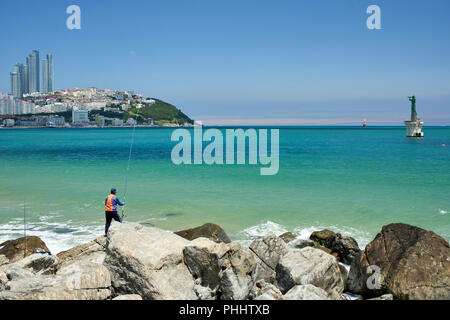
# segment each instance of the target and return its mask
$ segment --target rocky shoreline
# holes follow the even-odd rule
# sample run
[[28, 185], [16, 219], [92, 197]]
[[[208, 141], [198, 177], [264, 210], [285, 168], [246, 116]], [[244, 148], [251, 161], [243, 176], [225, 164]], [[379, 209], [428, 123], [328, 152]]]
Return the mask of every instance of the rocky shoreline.
[[399, 223], [384, 226], [374, 239], [362, 250], [354, 239], [329, 230], [320, 230], [312, 233], [309, 241], [296, 241], [296, 235], [289, 233], [278, 236], [270, 234], [254, 239], [249, 247], [231, 241], [223, 230], [215, 224], [206, 224], [196, 228], [174, 232], [148, 227], [135, 223], [113, 223], [107, 237], [99, 237], [90, 242], [53, 255], [49, 254], [45, 243], [37, 237], [27, 237], [27, 246], [25, 251], [25, 239], [21, 238], [0, 244], [0, 300], [205, 300], [332, 300], [367, 299], [390, 300], [394, 299], [413, 300], [450, 300], [450, 246], [444, 239], [432, 232], [416, 227]]

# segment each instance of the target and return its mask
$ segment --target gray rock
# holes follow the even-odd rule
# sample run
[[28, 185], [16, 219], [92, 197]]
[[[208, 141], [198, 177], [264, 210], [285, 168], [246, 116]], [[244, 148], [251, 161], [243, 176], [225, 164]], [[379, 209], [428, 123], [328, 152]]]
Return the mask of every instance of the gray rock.
[[16, 262], [15, 265], [20, 268], [27, 269], [35, 273], [48, 274], [54, 274], [56, 271], [59, 262], [56, 256], [52, 255], [45, 254], [41, 254], [37, 253], [38, 254], [33, 254], [23, 259]]
[[106, 300], [110, 295], [110, 289], [92, 289], [74, 290], [64, 287], [64, 284], [57, 278], [49, 276], [34, 275], [34, 278], [15, 281], [10, 282], [9, 290], [0, 292], [0, 300]]
[[5, 290], [0, 292], [0, 300], [104, 300], [110, 296], [110, 291], [107, 285], [111, 283], [108, 280], [109, 274], [106, 269], [101, 269], [102, 266], [97, 266], [98, 270], [92, 269], [73, 270], [67, 274], [55, 275], [46, 275], [22, 272], [15, 272], [11, 280], [6, 283]]
[[252, 300], [257, 300], [261, 301], [268, 300], [281, 300], [275, 292], [268, 291], [268, 292], [263, 293]]
[[214, 290], [208, 287], [202, 286], [200, 282], [198, 278], [195, 282], [194, 287], [194, 291], [199, 300], [216, 300], [217, 298], [217, 291], [218, 287], [217, 286]]
[[79, 260], [71, 263], [58, 270], [57, 277], [64, 283], [65, 287], [73, 290], [94, 289], [109, 289], [111, 286], [111, 277], [108, 269], [101, 264], [87, 260]]
[[0, 267], [0, 272], [2, 272], [6, 277], [8, 281], [24, 278], [32, 277], [35, 274], [31, 271], [33, 270], [25, 269], [21, 268], [21, 267], [14, 263], [10, 264], [4, 265]]
[[111, 300], [142, 300], [142, 297], [136, 294], [129, 294], [127, 295], [121, 295], [114, 298]]
[[190, 242], [171, 232], [155, 228], [145, 227], [136, 223], [113, 223], [108, 233], [106, 249], [107, 255], [103, 263], [111, 272], [113, 292], [114, 295], [127, 294], [139, 294], [143, 299], [160, 300], [197, 299], [194, 289], [194, 279], [183, 261], [183, 248]]
[[257, 262], [258, 268], [258, 272], [256, 277], [256, 281], [262, 279], [269, 283], [275, 284], [276, 280], [276, 275], [275, 270], [271, 268], [263, 261], [256, 255], [255, 254], [255, 258]]
[[68, 250], [60, 252], [57, 255], [60, 264], [59, 264], [58, 268], [60, 268], [74, 260], [78, 259], [81, 257], [91, 257], [90, 260], [98, 263], [102, 264], [105, 256], [106, 256], [105, 252], [106, 242], [106, 237], [100, 236], [92, 241], [84, 244], [79, 245]]
[[279, 261], [280, 257], [286, 253], [288, 249], [288, 247], [285, 242], [274, 234], [270, 234], [256, 239], [250, 244], [249, 249], [253, 251], [258, 258], [257, 261], [259, 265], [259, 271], [256, 280], [263, 279], [270, 283], [274, 283], [275, 279], [275, 268]]
[[223, 300], [242, 300], [247, 298], [255, 282], [258, 268], [255, 255], [249, 249], [242, 246], [238, 243], [232, 243], [226, 244], [222, 243], [218, 244], [204, 238], [197, 238], [183, 249], [184, 260], [191, 273], [199, 282], [202, 286], [218, 293]]
[[324, 290], [315, 286], [310, 284], [304, 285], [297, 285], [292, 288], [283, 296], [283, 300], [329, 300], [329, 294]]
[[[0, 273], [6, 276], [7, 282], [3, 284], [3, 291], [0, 292], [0, 300], [103, 300], [109, 297], [111, 293], [110, 291], [111, 281], [108, 269], [95, 259], [90, 259], [86, 256], [70, 262], [66, 264], [55, 273], [58, 260], [55, 256], [40, 254], [35, 254], [27, 257], [12, 264], [5, 265], [0, 268]], [[4, 282], [5, 278], [3, 275], [0, 281]]]
[[282, 294], [279, 289], [272, 284], [271, 283], [267, 283], [265, 280], [261, 279], [256, 282], [250, 293], [249, 298], [253, 300], [281, 300], [282, 298]]
[[302, 285], [311, 284], [326, 291], [331, 299], [340, 299], [340, 296], [344, 289], [344, 284], [338, 264], [335, 258], [321, 250], [309, 247], [300, 250], [290, 249], [286, 254], [282, 256], [276, 268], [277, 285], [284, 294], [296, 285]]

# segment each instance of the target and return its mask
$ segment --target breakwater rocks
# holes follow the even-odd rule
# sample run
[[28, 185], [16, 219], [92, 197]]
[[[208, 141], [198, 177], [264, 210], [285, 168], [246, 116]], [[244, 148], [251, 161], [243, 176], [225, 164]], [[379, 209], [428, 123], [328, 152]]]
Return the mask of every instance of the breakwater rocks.
[[[392, 224], [384, 227], [374, 240], [361, 250], [354, 239], [328, 230], [321, 230], [311, 234], [310, 240], [297, 241], [295, 234], [278, 236], [271, 234], [257, 238], [247, 247], [237, 242], [231, 242], [226, 234], [219, 226], [210, 224], [176, 233], [133, 223], [113, 223], [107, 237], [102, 237], [55, 255], [27, 252], [20, 244], [22, 240], [7, 243], [0, 247], [0, 261], [0, 299], [16, 300], [20, 299], [33, 300], [63, 299], [98, 300], [178, 299], [199, 300], [344, 300], [357, 293], [361, 299], [450, 299], [450, 247], [445, 240], [432, 232], [404, 224]], [[45, 246], [41, 239], [33, 239], [40, 248]]]

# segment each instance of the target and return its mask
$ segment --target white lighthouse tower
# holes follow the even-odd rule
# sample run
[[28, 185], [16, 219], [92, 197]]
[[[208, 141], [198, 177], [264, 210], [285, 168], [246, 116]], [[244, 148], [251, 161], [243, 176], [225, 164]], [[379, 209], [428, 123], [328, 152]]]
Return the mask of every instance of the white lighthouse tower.
[[422, 132], [423, 122], [420, 118], [418, 118], [416, 110], [416, 100], [415, 96], [411, 96], [413, 97], [409, 97], [409, 101], [411, 101], [411, 119], [410, 121], [406, 121], [404, 122], [406, 127], [407, 133], [407, 137], [424, 137], [424, 133]]

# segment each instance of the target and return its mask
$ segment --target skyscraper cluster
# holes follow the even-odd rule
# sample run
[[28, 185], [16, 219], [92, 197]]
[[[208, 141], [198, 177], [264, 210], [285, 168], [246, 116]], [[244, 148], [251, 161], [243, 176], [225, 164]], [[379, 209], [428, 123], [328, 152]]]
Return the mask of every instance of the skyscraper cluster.
[[54, 92], [54, 67], [52, 54], [47, 54], [45, 59], [42, 60], [42, 91], [40, 84], [40, 64], [39, 51], [33, 50], [31, 54], [26, 57], [26, 66], [21, 63], [17, 63], [10, 74], [11, 84], [11, 95], [15, 98], [22, 98], [24, 94], [31, 93], [40, 92], [45, 94], [50, 92]]

